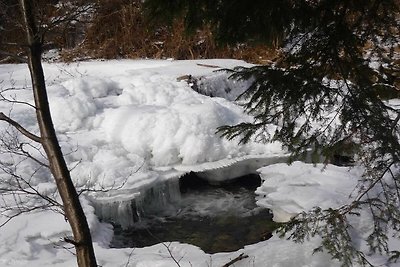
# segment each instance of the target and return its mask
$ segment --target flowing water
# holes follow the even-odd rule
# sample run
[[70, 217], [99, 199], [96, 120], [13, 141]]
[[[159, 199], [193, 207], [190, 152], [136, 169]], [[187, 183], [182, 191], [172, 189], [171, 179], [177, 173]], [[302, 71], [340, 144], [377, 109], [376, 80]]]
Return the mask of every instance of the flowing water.
[[148, 246], [162, 242], [177, 241], [198, 246], [208, 253], [237, 250], [248, 244], [256, 243], [269, 238], [272, 231], [276, 228], [276, 224], [272, 222], [272, 216], [268, 210], [256, 206], [254, 191], [260, 183], [260, 178], [255, 175], [244, 176], [230, 183], [217, 186], [211, 186], [193, 174], [180, 179], [180, 188], [181, 194], [180, 201], [175, 202], [152, 214], [148, 214], [132, 227], [126, 229], [114, 224], [114, 237], [111, 246], [116, 248], [127, 247], [141, 247]]

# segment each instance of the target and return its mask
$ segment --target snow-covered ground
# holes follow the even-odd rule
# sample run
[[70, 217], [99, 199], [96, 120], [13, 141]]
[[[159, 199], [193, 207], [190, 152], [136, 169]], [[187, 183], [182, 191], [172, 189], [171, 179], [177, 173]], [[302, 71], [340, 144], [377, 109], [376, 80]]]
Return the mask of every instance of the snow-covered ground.
[[[323, 173], [323, 167], [297, 162], [290, 166], [270, 163], [285, 162], [286, 155], [279, 143], [264, 144], [253, 142], [239, 146], [237, 140], [228, 141], [215, 134], [216, 127], [251, 120], [250, 116], [244, 114], [241, 107], [231, 101], [245, 87], [241, 82], [226, 81], [225, 74], [211, 72], [219, 68], [226, 68], [247, 64], [241, 60], [210, 60], [179, 61], [167, 60], [122, 60], [87, 62], [68, 64], [44, 64], [50, 104], [56, 129], [75, 183], [78, 188], [113, 189], [106, 192], [87, 195], [83, 194], [81, 199], [90, 224], [99, 266], [127, 266], [146, 267], [177, 266], [169, 252], [179, 261], [179, 266], [221, 266], [242, 252], [250, 257], [237, 262], [234, 266], [340, 266], [340, 263], [331, 260], [329, 255], [322, 253], [312, 254], [313, 249], [319, 245], [318, 237], [301, 245], [276, 237], [247, 247], [237, 252], [208, 255], [193, 245], [174, 242], [145, 248], [125, 249], [112, 249], [108, 247], [112, 234], [112, 226], [100, 222], [95, 213], [95, 205], [110, 203], [115, 216], [124, 216], [124, 203], [143, 194], [143, 189], [163, 181], [176, 178], [189, 171], [201, 172], [207, 179], [218, 181], [254, 171], [260, 167], [270, 165], [259, 170], [264, 182], [257, 191], [259, 205], [267, 207], [274, 211], [276, 221], [285, 221], [302, 210], [308, 210], [317, 205], [324, 207], [336, 207], [345, 202], [356, 184], [361, 171], [328, 165]], [[69, 226], [62, 216], [51, 211], [36, 211], [18, 216], [0, 229], [0, 266], [75, 266], [75, 258], [61, 239], [70, 234]], [[32, 103], [29, 77], [26, 65], [0, 65], [0, 89], [16, 88], [2, 92], [7, 98]], [[20, 161], [18, 157], [0, 153], [0, 161], [8, 166], [17, 165], [17, 174], [30, 179], [31, 185], [44, 194], [54, 193], [55, 187], [49, 174], [33, 161]], [[34, 133], [38, 134], [34, 110], [28, 105], [0, 101], [0, 110]], [[201, 83], [206, 85], [207, 93], [218, 97], [209, 97], [192, 90], [186, 82], [178, 78], [189, 74], [197, 77], [208, 76]], [[0, 128], [3, 137], [10, 138], [13, 134], [8, 125], [2, 121]], [[358, 225], [361, 231], [369, 232], [368, 218], [361, 217]], [[0, 175], [3, 189], [10, 177], [3, 171]], [[375, 264], [385, 266], [385, 259], [372, 255]], [[40, 151], [25, 146], [31, 154], [41, 159]], [[13, 198], [4, 195], [1, 204], [12, 204]], [[0, 217], [0, 224], [6, 219], [3, 213]]]

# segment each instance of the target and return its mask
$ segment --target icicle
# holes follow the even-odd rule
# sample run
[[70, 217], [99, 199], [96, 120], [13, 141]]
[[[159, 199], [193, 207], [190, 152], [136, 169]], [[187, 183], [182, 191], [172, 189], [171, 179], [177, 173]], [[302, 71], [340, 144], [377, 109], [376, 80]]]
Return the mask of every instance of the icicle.
[[140, 219], [136, 213], [135, 202], [134, 198], [130, 200], [109, 201], [111, 202], [103, 201], [97, 202], [93, 201], [96, 213], [99, 218], [104, 221], [110, 222], [116, 224], [121, 225], [122, 228], [126, 228], [132, 225]]
[[98, 199], [94, 198], [93, 201], [97, 216], [104, 221], [119, 225], [124, 229], [131, 227], [136, 223], [140, 221], [147, 216], [161, 214], [170, 214], [177, 211], [174, 204], [179, 203], [181, 196], [179, 185], [179, 179], [169, 179], [169, 180], [151, 185], [151, 187], [144, 188], [140, 190], [140, 194], [134, 193], [133, 198], [129, 199], [125, 198], [126, 199], [104, 198]]
[[169, 213], [175, 211], [174, 205], [180, 201], [181, 196], [178, 179], [170, 179], [165, 182], [161, 183], [157, 183], [150, 188], [142, 190], [140, 196], [136, 198], [136, 202], [138, 206], [138, 210], [142, 211], [143, 216]]
[[[179, 209], [181, 198], [181, 194], [179, 184], [179, 174], [184, 174], [183, 170], [176, 172], [168, 170], [164, 170], [163, 181], [155, 182], [132, 192], [123, 192], [121, 193], [117, 190], [113, 192], [114, 196], [94, 196], [93, 202], [95, 203], [96, 213], [100, 219], [120, 225], [124, 229], [128, 228], [148, 217], [155, 216], [168, 216], [175, 215]], [[247, 156], [240, 159], [228, 159], [215, 163], [204, 163], [196, 169], [203, 171], [195, 173], [200, 177], [205, 178], [210, 183], [218, 183], [252, 173], [256, 173], [257, 169], [264, 166], [279, 162], [287, 162], [287, 155], [273, 156]]]

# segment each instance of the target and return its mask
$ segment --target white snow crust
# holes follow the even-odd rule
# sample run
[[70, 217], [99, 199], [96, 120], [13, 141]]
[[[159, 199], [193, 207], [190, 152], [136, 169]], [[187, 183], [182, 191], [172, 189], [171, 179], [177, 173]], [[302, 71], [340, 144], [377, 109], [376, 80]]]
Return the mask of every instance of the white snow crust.
[[304, 211], [309, 211], [317, 205], [323, 209], [332, 208], [337, 208], [347, 203], [352, 194], [363, 171], [361, 168], [354, 168], [340, 167], [332, 165], [328, 165], [318, 164], [314, 167], [302, 162], [295, 162], [290, 165], [280, 163], [264, 167], [258, 170], [264, 182], [256, 191], [259, 196], [257, 204], [272, 210], [274, 215], [274, 221], [279, 222], [287, 222], [294, 216]]

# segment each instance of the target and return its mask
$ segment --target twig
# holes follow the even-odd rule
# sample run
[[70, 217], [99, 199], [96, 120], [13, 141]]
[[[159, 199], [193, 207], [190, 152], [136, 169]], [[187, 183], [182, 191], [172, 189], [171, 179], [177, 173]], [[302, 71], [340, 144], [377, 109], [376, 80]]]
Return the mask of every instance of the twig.
[[[64, 249], [68, 252], [70, 253], [74, 256], [76, 256], [76, 253], [72, 251], [75, 248], [73, 247], [66, 247], [68, 246], [59, 245], [55, 243], [54, 243], [55, 242], [49, 239], [46, 239], [50, 242], [54, 244], [53, 245], [54, 248], [60, 248]], [[60, 239], [60, 241], [65, 241], [62, 239]]]
[[10, 99], [4, 96], [3, 93], [8, 91], [15, 90], [19, 90], [14, 88], [8, 88], [10, 89], [5, 89], [1, 90], [0, 95], [0, 101], [9, 102], [7, 103], [15, 104], [19, 104], [26, 105], [34, 109], [36, 109], [37, 108], [33, 105], [27, 102], [15, 100], [14, 99]]
[[236, 262], [249, 257], [248, 255], [244, 255], [244, 253], [241, 253], [240, 255], [230, 261], [221, 267], [228, 267], [235, 263], [236, 263]]
[[25, 143], [20, 143], [20, 144], [19, 148], [22, 153], [14, 152], [16, 155], [24, 156], [30, 159], [39, 164], [39, 165], [47, 168], [50, 169], [50, 166], [47, 164], [41, 161], [37, 158], [31, 155], [28, 151], [24, 150], [23, 146], [27, 144]]
[[216, 65], [212, 65], [208, 64], [197, 63], [196, 65], [204, 67], [215, 68], [223, 68], [221, 67]]
[[163, 241], [161, 244], [166, 248], [169, 254], [172, 259], [176, 264], [179, 267], [181, 267], [180, 263], [179, 263], [182, 258], [178, 260], [173, 256], [172, 252], [169, 247], [171, 245], [166, 245]]
[[126, 263], [125, 267], [128, 267], [129, 266], [130, 260], [132, 256], [135, 249], [136, 248], [133, 248], [130, 253], [128, 257], [127, 263]]
[[38, 143], [41, 143], [41, 138], [30, 132], [23, 127], [17, 122], [13, 120], [7, 116], [2, 112], [0, 112], [0, 120], [6, 121], [7, 122], [11, 125], [15, 127], [20, 133], [32, 140]]
[[146, 230], [148, 233], [150, 235], [156, 240], [159, 242], [165, 247], [169, 254], [172, 259], [178, 267], [181, 267], [180, 263], [179, 263], [182, 259], [183, 257], [178, 260], [176, 259], [172, 253], [172, 252], [169, 247], [170, 245], [171, 244], [167, 245], [163, 242], [149, 230], [147, 228]]
[[[141, 165], [134, 171], [130, 172], [129, 174], [120, 185], [116, 186], [115, 185], [115, 180], [112, 186], [108, 187], [104, 187], [104, 186], [100, 184], [101, 187], [102, 188], [98, 189], [91, 188], [88, 186], [85, 188], [80, 189], [78, 192], [78, 196], [82, 195], [83, 193], [90, 192], [101, 193], [105, 193], [123, 188], [128, 181], [128, 178], [133, 175], [132, 174], [136, 173], [142, 168], [145, 163], [145, 161], [143, 161]], [[79, 164], [80, 162], [76, 163]]]
[[74, 245], [76, 247], [81, 245], [80, 243], [75, 241], [75, 240], [72, 239], [67, 237], [64, 237], [64, 241], [67, 243]]
[[12, 53], [6, 52], [7, 51], [0, 50], [0, 54], [7, 56], [8, 56], [17, 60], [22, 63], [27, 63], [27, 59], [20, 56], [16, 55]]

